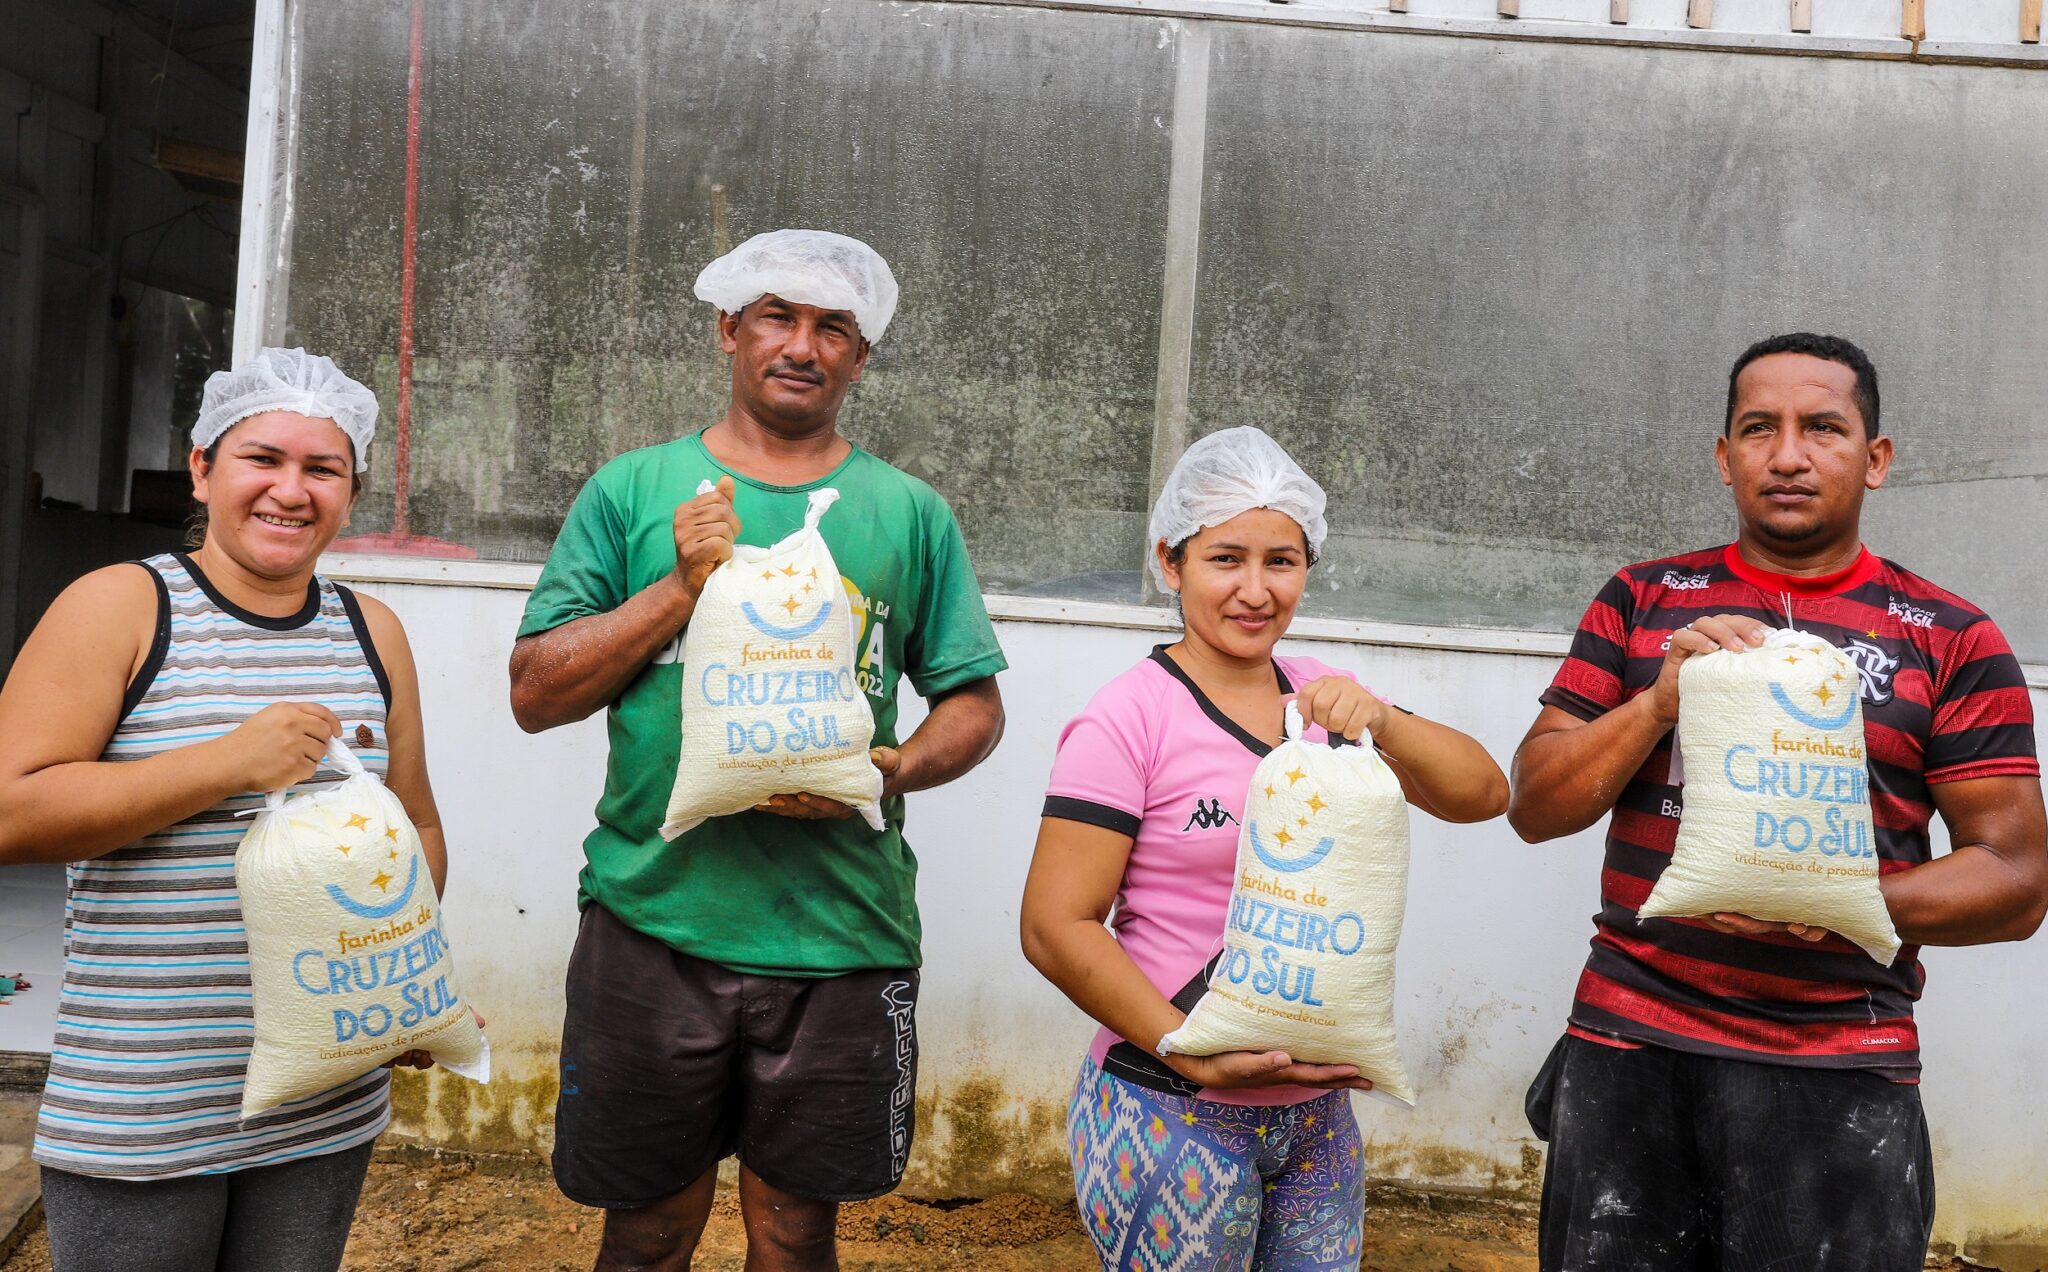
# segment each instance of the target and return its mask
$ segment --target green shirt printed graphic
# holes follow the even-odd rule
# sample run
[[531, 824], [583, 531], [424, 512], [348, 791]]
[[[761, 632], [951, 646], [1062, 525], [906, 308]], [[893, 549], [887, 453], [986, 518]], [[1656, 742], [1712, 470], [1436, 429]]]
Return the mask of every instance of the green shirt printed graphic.
[[[670, 843], [659, 836], [678, 762], [683, 676], [680, 636], [624, 688], [608, 710], [608, 772], [579, 878], [579, 906], [595, 900], [632, 928], [690, 955], [748, 974], [823, 976], [864, 969], [920, 966], [921, 931], [915, 901], [916, 860], [903, 838], [903, 799], [884, 800], [885, 831], [876, 833], [860, 819], [803, 821], [752, 811], [708, 820]], [[857, 447], [832, 474], [804, 486], [769, 486], [723, 467], [695, 435], [618, 456], [593, 475], [574, 502], [523, 615], [520, 636], [613, 610], [675, 567], [672, 516], [704, 480], [732, 475], [743, 544], [769, 546], [801, 528], [811, 490], [831, 486], [841, 495], [819, 525], [861, 623], [855, 668], [876, 720], [875, 745], [896, 745], [897, 685], [905, 675], [920, 696], [937, 694], [994, 674], [1006, 667], [951, 509], [931, 487]]]

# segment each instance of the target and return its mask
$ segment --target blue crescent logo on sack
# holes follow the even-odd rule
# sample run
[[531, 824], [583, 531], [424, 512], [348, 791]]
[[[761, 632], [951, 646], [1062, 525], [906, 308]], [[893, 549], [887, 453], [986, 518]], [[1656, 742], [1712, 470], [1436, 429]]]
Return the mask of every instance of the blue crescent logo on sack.
[[1770, 687], [1772, 697], [1776, 704], [1795, 720], [1812, 728], [1823, 731], [1832, 731], [1840, 729], [1847, 725], [1856, 708], [1858, 699], [1854, 694], [1843, 695], [1845, 705], [1838, 716], [1825, 717], [1804, 710], [1794, 705], [1782, 685], [1773, 682]]
[[338, 886], [332, 883], [324, 885], [327, 893], [334, 903], [357, 917], [373, 920], [382, 920], [397, 914], [407, 906], [415, 890], [418, 879], [420, 860], [416, 855], [412, 861], [408, 879], [400, 895], [384, 904], [366, 905], [351, 898]]
[[1278, 857], [1269, 852], [1262, 840], [1256, 822], [1246, 824], [1252, 850], [1260, 861], [1270, 868], [1284, 873], [1301, 871], [1317, 865], [1334, 849], [1335, 837], [1325, 837], [1312, 848], [1298, 857], [1290, 858]]
[[803, 623], [792, 626], [779, 626], [763, 618], [750, 602], [742, 601], [740, 608], [745, 618], [761, 633], [773, 639], [792, 642], [804, 640], [820, 630], [833, 612], [833, 606], [830, 601], [824, 602], [812, 617]]

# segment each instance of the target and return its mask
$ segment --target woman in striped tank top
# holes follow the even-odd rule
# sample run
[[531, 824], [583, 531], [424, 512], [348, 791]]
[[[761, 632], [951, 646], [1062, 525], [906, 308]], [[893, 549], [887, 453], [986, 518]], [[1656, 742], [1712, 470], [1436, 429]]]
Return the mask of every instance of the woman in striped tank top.
[[35, 628], [0, 695], [0, 862], [67, 861], [66, 965], [55, 1042], [35, 1140], [56, 1272], [331, 1272], [338, 1267], [375, 1136], [388, 1122], [388, 1074], [381, 1070], [242, 1122], [238, 1111], [253, 1029], [248, 954], [234, 875], [234, 850], [264, 792], [341, 780], [323, 761], [328, 738], [342, 735], [401, 800], [418, 829], [438, 893], [445, 875], [445, 846], [427, 776], [415, 671], [403, 631], [390, 609], [314, 574], [317, 558], [348, 521], [376, 420], [376, 398], [323, 357], [267, 348], [249, 363], [208, 379], [190, 462], [196, 499], [205, 505], [205, 535], [196, 550], [98, 570], [67, 588]]

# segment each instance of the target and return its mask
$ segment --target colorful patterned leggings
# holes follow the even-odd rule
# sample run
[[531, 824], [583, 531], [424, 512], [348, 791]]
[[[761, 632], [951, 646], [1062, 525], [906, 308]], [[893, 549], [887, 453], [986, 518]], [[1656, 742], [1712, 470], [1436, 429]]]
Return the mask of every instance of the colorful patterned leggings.
[[1069, 1114], [1069, 1144], [1082, 1219], [1107, 1272], [1313, 1272], [1360, 1267], [1366, 1189], [1362, 1144], [1347, 1092], [1335, 1091], [1303, 1103], [1281, 1106], [1238, 1106], [1173, 1095], [1127, 1082], [1084, 1060]]

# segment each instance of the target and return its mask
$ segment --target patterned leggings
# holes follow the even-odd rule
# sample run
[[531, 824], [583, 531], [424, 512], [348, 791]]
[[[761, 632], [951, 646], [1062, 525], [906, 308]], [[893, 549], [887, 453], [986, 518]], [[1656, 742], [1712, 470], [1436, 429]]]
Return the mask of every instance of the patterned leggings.
[[1362, 1144], [1347, 1092], [1337, 1091], [1292, 1106], [1241, 1106], [1181, 1097], [1129, 1083], [1084, 1060], [1068, 1116], [1069, 1144], [1082, 1218], [1107, 1272], [1318, 1272], [1359, 1268], [1366, 1194]]

